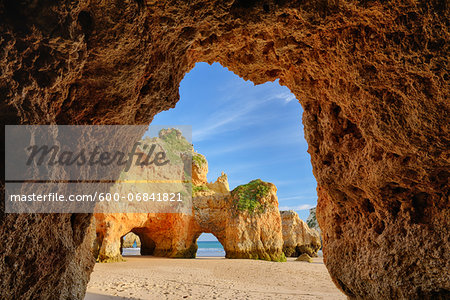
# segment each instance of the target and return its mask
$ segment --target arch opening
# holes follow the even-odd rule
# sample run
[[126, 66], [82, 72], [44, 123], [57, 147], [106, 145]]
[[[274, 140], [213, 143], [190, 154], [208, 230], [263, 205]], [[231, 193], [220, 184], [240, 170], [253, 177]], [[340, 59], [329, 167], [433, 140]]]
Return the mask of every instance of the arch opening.
[[[290, 91], [276, 82], [271, 82], [255, 86], [252, 81], [246, 81], [217, 63], [211, 64], [199, 63], [185, 76], [180, 85], [181, 99], [175, 109], [156, 114], [151, 126], [165, 126], [172, 123], [176, 129], [177, 123], [190, 124], [193, 128], [192, 138], [194, 155], [192, 160], [193, 202], [192, 216], [161, 216], [140, 214], [120, 217], [129, 229], [141, 237], [141, 254], [172, 257], [195, 257], [197, 250], [196, 237], [204, 232], [214, 233], [229, 258], [255, 258], [269, 260], [285, 260], [284, 250], [280, 211], [291, 210], [297, 211], [289, 215], [307, 228], [305, 222], [309, 214], [309, 208], [316, 206], [316, 184], [301, 127], [301, 106]], [[103, 226], [110, 223], [120, 223], [116, 214], [110, 217], [100, 216], [101, 220], [97, 225], [100, 230], [123, 231], [121, 226]], [[303, 243], [305, 233], [295, 235], [289, 249]], [[246, 195], [255, 188], [264, 192], [237, 199], [235, 195], [242, 193]], [[254, 221], [258, 229], [250, 234], [244, 233], [252, 226], [247, 219]], [[113, 256], [117, 254], [106, 246], [102, 248]], [[114, 245], [114, 238], [108, 238], [107, 243]], [[148, 131], [142, 139], [147, 139]], [[141, 167], [136, 174], [141, 174]], [[151, 236], [155, 238], [144, 241]]]
[[175, 108], [159, 112], [152, 121], [150, 125], [161, 125], [170, 123], [191, 124], [193, 129], [192, 136], [194, 151], [204, 155], [208, 163], [207, 181], [214, 182], [223, 172], [227, 174], [230, 190], [241, 185], [258, 178], [276, 185], [280, 210], [295, 210], [303, 221], [309, 217], [309, 209], [315, 207], [317, 202], [317, 182], [314, 176], [307, 144], [304, 135], [302, 120], [303, 109], [295, 95], [276, 78], [255, 84], [253, 80], [246, 80], [220, 63], [198, 62], [181, 80], [179, 88], [180, 98]]
[[151, 231], [147, 228], [135, 228], [130, 232], [132, 232], [138, 236], [140, 240], [141, 244], [140, 250], [140, 254], [144, 256], [145, 255], [153, 255], [156, 247], [156, 242], [152, 239], [151, 235]]
[[143, 256], [148, 255], [153, 255], [156, 247], [155, 241], [151, 238], [149, 234], [149, 230], [145, 228], [133, 228], [130, 232], [121, 237], [120, 255], [125, 256], [132, 256], [139, 255]]
[[198, 248], [197, 247], [196, 257], [225, 257], [225, 252], [224, 247], [222, 244], [214, 234], [210, 233], [201, 233], [199, 237], [198, 237], [196, 241]]
[[121, 237], [121, 243], [120, 254], [123, 256], [131, 255], [129, 256], [141, 255], [141, 242], [139, 236], [134, 233], [131, 230], [130, 232]]

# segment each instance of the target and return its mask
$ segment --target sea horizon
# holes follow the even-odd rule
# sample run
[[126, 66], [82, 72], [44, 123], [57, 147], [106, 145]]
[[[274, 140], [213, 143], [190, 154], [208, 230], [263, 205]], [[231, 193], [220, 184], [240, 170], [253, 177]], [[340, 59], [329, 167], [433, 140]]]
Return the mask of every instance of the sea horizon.
[[[196, 257], [225, 257], [225, 253], [224, 249], [222, 245], [219, 241], [197, 241], [198, 249], [196, 255]], [[140, 254], [140, 248], [138, 247], [133, 247], [131, 248], [123, 248], [123, 252], [122, 255], [125, 256], [139, 256]]]

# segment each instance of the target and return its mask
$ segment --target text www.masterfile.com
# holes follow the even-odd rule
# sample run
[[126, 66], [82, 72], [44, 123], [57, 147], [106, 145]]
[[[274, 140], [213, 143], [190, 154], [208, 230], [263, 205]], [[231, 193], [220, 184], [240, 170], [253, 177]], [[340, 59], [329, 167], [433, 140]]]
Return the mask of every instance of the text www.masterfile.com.
[[65, 195], [62, 193], [52, 193], [42, 194], [38, 193], [26, 194], [13, 194], [8, 197], [11, 202], [93, 202], [97, 201], [102, 202], [117, 202], [121, 201], [152, 202], [179, 202], [183, 201], [183, 194], [179, 192], [177, 193], [129, 193], [125, 194], [117, 193], [100, 193], [96, 192], [93, 194], [75, 194]]

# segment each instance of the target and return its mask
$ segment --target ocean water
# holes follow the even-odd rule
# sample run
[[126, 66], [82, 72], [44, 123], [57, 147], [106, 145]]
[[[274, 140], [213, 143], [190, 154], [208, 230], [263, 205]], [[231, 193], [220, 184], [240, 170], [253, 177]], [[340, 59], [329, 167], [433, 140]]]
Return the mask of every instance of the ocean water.
[[[225, 252], [223, 246], [217, 241], [198, 241], [197, 244], [198, 244], [197, 257], [223, 257], [225, 256]], [[140, 254], [140, 248], [124, 248], [122, 254], [122, 255], [127, 256], [141, 255]]]
[[140, 248], [136, 248], [138, 247], [134, 248], [123, 248], [122, 253], [123, 256], [130, 256], [141, 255], [140, 252]]
[[198, 247], [197, 253], [197, 257], [223, 257], [225, 256], [225, 252], [223, 247], [219, 241], [197, 241]]

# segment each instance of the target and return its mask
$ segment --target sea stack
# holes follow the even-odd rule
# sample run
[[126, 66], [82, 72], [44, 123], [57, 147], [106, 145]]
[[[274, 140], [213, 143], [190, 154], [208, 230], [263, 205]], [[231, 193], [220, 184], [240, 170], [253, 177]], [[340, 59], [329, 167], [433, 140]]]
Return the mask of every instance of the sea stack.
[[291, 211], [281, 211], [282, 227], [283, 238], [284, 242], [283, 247], [283, 251], [287, 257], [297, 257], [305, 253], [312, 257], [317, 256], [317, 253], [321, 246], [320, 234], [315, 230], [310, 228], [304, 221], [299, 218], [298, 214], [294, 211], [290, 210]]

